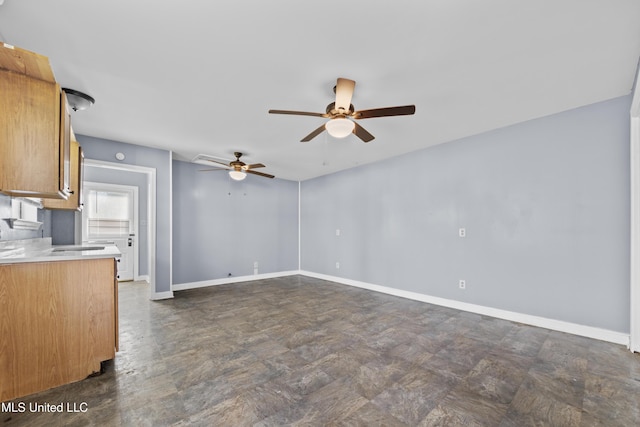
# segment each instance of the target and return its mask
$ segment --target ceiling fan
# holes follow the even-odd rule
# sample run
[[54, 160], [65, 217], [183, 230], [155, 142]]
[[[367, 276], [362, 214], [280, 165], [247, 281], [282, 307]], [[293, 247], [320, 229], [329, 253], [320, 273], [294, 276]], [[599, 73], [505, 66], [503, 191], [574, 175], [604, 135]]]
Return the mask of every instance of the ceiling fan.
[[221, 162], [208, 158], [203, 160], [210, 162], [219, 164], [226, 167], [225, 169], [220, 168], [210, 169], [204, 169], [199, 171], [205, 171], [228, 170], [231, 178], [239, 181], [245, 179], [247, 173], [269, 178], [274, 178], [274, 175], [264, 173], [252, 170], [255, 169], [265, 167], [263, 163], [247, 164], [241, 161], [242, 152], [234, 152], [235, 160], [228, 163]]
[[375, 137], [350, 118], [356, 120], [380, 117], [406, 115], [411, 115], [415, 113], [415, 105], [411, 105], [373, 109], [356, 111], [351, 103], [353, 93], [355, 85], [355, 81], [344, 78], [338, 78], [334, 91], [336, 95], [335, 102], [330, 103], [326, 108], [326, 113], [320, 113], [283, 110], [268, 110], [272, 114], [282, 114], [311, 116], [329, 118], [330, 120], [312, 132], [300, 141], [305, 142], [309, 141], [321, 133], [326, 129], [331, 136], [338, 138], [343, 138], [353, 133], [365, 143], [374, 139]]

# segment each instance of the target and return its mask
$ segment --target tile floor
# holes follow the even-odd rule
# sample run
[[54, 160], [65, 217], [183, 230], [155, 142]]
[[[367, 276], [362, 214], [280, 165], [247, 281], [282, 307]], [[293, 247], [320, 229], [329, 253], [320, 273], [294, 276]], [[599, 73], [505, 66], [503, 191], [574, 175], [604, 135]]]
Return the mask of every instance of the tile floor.
[[[28, 409], [23, 413], [0, 412], [1, 426], [274, 426], [293, 425], [316, 426], [336, 425], [355, 426], [640, 426], [640, 357], [617, 345], [413, 301], [302, 276], [295, 276], [175, 292], [175, 299], [149, 302], [147, 284], [133, 282], [120, 284], [120, 351], [101, 376], [18, 399]], [[28, 406], [33, 403], [70, 404], [79, 412], [31, 413]]]

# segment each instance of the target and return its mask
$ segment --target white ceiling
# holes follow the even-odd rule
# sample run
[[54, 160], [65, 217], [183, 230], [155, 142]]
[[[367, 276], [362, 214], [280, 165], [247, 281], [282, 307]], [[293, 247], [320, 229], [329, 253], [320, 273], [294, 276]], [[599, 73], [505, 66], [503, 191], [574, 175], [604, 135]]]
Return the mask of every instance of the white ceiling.
[[[97, 104], [72, 116], [75, 133], [170, 150], [176, 159], [189, 160], [200, 153], [232, 160], [234, 151], [246, 152], [244, 161], [266, 163], [264, 171], [285, 179], [303, 180], [504, 126], [631, 93], [640, 53], [640, 1], [634, 0], [406, 0], [386, 1], [214, 0], [167, 1], [7, 0], [0, 6], [0, 40], [48, 56], [59, 84], [93, 95]], [[298, 141], [323, 123], [321, 118], [267, 114], [269, 108], [321, 112], [335, 98], [332, 90], [338, 76], [357, 81], [352, 102], [357, 110], [415, 103], [416, 115], [367, 119], [358, 122], [377, 138], [366, 145], [354, 136], [339, 141], [323, 133], [307, 144]]]

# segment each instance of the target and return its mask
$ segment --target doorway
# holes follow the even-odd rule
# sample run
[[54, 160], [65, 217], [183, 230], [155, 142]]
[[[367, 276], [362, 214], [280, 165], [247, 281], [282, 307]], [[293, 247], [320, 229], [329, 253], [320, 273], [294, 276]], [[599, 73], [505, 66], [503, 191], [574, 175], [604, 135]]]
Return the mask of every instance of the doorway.
[[[85, 159], [85, 176], [88, 182], [103, 181], [102, 177], [107, 178], [117, 175], [132, 173], [143, 177], [143, 182], [139, 186], [141, 196], [145, 202], [146, 210], [142, 215], [139, 226], [137, 239], [138, 247], [142, 253], [141, 257], [146, 269], [143, 275], [133, 279], [146, 281], [150, 284], [149, 295], [150, 300], [166, 298], [164, 294], [155, 292], [156, 288], [156, 190], [157, 186], [156, 169], [148, 167], [122, 163], [116, 163], [91, 159]], [[94, 172], [100, 171], [101, 179], [89, 179], [90, 169]], [[81, 220], [77, 220], [77, 235], [81, 236]], [[130, 184], [121, 182], [117, 184]]]
[[125, 185], [90, 182], [84, 181], [85, 204], [82, 214], [82, 238], [83, 242], [103, 244], [112, 244], [117, 246], [122, 255], [118, 260], [118, 267], [117, 276], [119, 281], [131, 281], [138, 277], [139, 265], [139, 253], [137, 241], [139, 227], [138, 214], [138, 187]]

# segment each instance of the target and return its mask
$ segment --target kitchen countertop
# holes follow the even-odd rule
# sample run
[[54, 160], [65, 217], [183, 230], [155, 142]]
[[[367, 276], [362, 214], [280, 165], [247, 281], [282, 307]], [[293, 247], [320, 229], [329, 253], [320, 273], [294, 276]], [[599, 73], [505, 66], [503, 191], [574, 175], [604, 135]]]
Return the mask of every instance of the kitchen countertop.
[[6, 264], [34, 262], [64, 261], [103, 258], [118, 258], [122, 255], [115, 245], [90, 244], [74, 245], [51, 245], [51, 238], [44, 238], [42, 239], [32, 239], [12, 241], [4, 241], [0, 242], [0, 264]]

